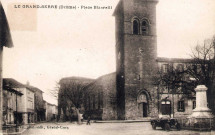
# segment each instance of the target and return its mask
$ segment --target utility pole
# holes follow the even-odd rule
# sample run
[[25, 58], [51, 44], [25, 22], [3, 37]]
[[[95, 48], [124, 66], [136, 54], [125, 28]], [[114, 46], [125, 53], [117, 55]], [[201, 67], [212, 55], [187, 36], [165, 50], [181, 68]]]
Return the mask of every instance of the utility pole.
[[18, 129], [18, 108], [17, 95], [18, 93], [16, 91], [16, 132]]
[[3, 66], [2, 62], [3, 58], [2, 59], [3, 55], [3, 46], [0, 45], [0, 134], [3, 134], [3, 87], [2, 83], [3, 85], [2, 76], [2, 64]]
[[1, 0], [0, 2], [0, 36], [1, 34], [0, 39], [0, 134], [3, 134], [3, 126], [2, 128], [3, 124], [3, 83], [2, 79], [3, 59], [3, 48], [4, 46], [9, 48], [13, 47], [13, 44], [11, 36], [9, 27], [5, 13], [1, 3]]

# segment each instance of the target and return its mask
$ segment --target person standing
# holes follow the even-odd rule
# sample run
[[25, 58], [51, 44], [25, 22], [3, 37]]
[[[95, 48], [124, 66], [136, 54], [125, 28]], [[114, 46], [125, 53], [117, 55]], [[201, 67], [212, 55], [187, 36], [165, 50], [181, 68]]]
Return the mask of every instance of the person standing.
[[90, 119], [91, 121], [90, 116], [88, 116], [87, 121], [87, 125], [90, 125]]

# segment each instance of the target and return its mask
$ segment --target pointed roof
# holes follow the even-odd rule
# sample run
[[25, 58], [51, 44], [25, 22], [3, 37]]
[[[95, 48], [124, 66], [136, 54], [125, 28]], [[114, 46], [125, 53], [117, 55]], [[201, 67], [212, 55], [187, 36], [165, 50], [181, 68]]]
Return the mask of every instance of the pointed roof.
[[[117, 16], [117, 15], [122, 12], [122, 11], [123, 3], [122, 5], [123, 1], [124, 0], [120, 0], [117, 5], [113, 13], [113, 16]], [[120, 11], [121, 11], [121, 12], [120, 12]]]

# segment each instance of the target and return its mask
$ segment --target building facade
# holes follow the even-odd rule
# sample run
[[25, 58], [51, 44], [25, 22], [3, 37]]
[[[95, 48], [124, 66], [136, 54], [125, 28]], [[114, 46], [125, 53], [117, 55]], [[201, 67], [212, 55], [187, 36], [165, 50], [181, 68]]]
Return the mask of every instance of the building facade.
[[56, 105], [49, 103], [45, 101], [44, 102], [45, 104], [44, 105], [46, 109], [46, 114], [45, 112], [46, 120], [47, 121], [52, 121], [57, 119], [58, 110], [57, 112], [58, 108]]
[[24, 124], [32, 123], [36, 122], [34, 120], [34, 113], [35, 115], [34, 108], [34, 91], [28, 88], [24, 87], [25, 88], [16, 88], [16, 90], [22, 93], [23, 93], [23, 97], [21, 98], [20, 105], [21, 103], [20, 107], [23, 113], [23, 120]]
[[57, 117], [58, 111], [58, 107], [55, 105], [47, 102], [43, 100], [43, 91], [33, 86], [30, 86], [29, 83], [25, 85], [11, 78], [5, 78], [3, 79], [4, 97], [4, 124], [27, 124], [44, 121], [48, 121], [55, 120]]
[[[192, 90], [190, 90], [184, 86], [181, 82], [188, 82], [192, 83], [191, 81], [192, 79], [190, 75], [186, 75], [184, 71], [187, 71], [187, 68], [189, 68], [193, 66], [193, 61], [190, 59], [167, 58], [164, 58], [158, 57], [157, 60], [160, 74], [165, 75], [167, 74], [168, 78], [170, 78], [176, 75], [180, 76], [181, 73], [184, 76], [180, 77], [176, 77], [169, 81], [171, 84], [167, 85], [167, 84], [163, 85], [162, 83], [159, 84], [158, 89], [158, 97], [157, 95], [158, 101], [158, 105], [159, 115], [168, 115], [172, 117], [181, 118], [185, 118], [192, 113], [192, 110], [195, 109], [196, 105], [196, 100], [195, 96], [194, 87], [191, 87]], [[168, 75], [172, 73], [174, 75]], [[184, 80], [179, 80], [182, 79]], [[176, 82], [178, 81], [179, 83]]]
[[116, 73], [112, 73], [105, 75], [98, 78], [93, 82], [91, 83], [89, 88], [87, 90], [87, 94], [85, 95], [83, 105], [84, 109], [84, 115], [86, 119], [89, 115], [92, 119], [105, 120], [116, 120], [117, 118], [117, 111], [116, 88], [116, 78], [115, 80]]
[[23, 94], [21, 97], [19, 102], [18, 103], [18, 109], [19, 113], [18, 115], [23, 118], [21, 118], [22, 120], [22, 124], [24, 124], [33, 123], [34, 121], [34, 92], [33, 90], [26, 87], [26, 86], [11, 78], [5, 78], [3, 83], [8, 86], [9, 86], [19, 92]]
[[34, 90], [34, 110], [35, 114], [34, 115], [35, 119], [34, 117], [35, 122], [37, 122], [44, 121], [45, 119], [45, 111], [43, 103], [44, 103], [43, 100], [43, 94], [44, 92], [38, 88], [37, 88], [33, 86], [30, 86], [29, 84], [25, 86], [27, 87], [27, 88], [32, 90], [33, 92]]
[[4, 100], [3, 105], [3, 121], [5, 125], [12, 124], [16, 124], [17, 122], [17, 124], [22, 122], [22, 118], [20, 118], [19, 113], [20, 113], [20, 109], [18, 107], [18, 103], [21, 99], [21, 97], [23, 94], [15, 90], [8, 86], [3, 86], [3, 102]]
[[57, 120], [58, 110], [58, 106], [54, 104], [52, 105], [52, 109], [53, 115], [52, 113], [53, 119], [53, 120]]

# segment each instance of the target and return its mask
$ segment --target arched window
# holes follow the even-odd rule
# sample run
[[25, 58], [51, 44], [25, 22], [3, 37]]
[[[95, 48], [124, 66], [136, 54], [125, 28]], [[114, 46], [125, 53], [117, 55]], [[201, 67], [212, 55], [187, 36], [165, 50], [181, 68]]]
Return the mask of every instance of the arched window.
[[135, 35], [139, 34], [139, 22], [136, 18], [133, 22], [133, 34], [135, 34]]
[[138, 102], [137, 100], [138, 103], [142, 102], [146, 102], [147, 104], [147, 98], [146, 94], [142, 93], [138, 96], [138, 100], [137, 98]]
[[141, 26], [142, 35], [148, 35], [149, 33], [149, 24], [147, 20], [143, 20]]

